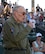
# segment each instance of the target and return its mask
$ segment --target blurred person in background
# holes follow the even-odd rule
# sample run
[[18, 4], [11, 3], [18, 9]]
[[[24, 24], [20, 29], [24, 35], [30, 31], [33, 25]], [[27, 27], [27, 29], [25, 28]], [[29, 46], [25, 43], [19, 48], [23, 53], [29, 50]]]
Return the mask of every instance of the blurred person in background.
[[36, 32], [36, 24], [35, 26], [36, 22], [33, 12], [30, 13], [31, 18], [30, 21], [33, 25], [33, 27], [32, 32]]
[[33, 41], [32, 46], [34, 53], [35, 54], [43, 54], [45, 51], [45, 45], [43, 41], [41, 41], [42, 34], [41, 33], [37, 33], [36, 36], [36, 41]]
[[37, 4], [36, 9], [37, 12], [40, 12], [40, 9], [39, 11], [40, 7], [39, 4]]
[[26, 17], [27, 15], [26, 19], [27, 17], [27, 22], [31, 21], [30, 20], [30, 12], [29, 14], [28, 9], [26, 9]]
[[8, 3], [6, 2], [3, 3], [4, 7], [3, 14], [6, 21], [8, 19], [7, 16], [10, 16], [10, 12], [11, 10]]

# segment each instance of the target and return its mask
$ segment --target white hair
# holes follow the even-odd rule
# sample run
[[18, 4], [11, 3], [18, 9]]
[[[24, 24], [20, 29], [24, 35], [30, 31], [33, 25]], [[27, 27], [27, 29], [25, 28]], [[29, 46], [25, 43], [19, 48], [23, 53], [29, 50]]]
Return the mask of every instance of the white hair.
[[14, 6], [12, 10], [13, 12], [19, 10], [17, 9], [23, 6], [15, 6], [15, 8]]

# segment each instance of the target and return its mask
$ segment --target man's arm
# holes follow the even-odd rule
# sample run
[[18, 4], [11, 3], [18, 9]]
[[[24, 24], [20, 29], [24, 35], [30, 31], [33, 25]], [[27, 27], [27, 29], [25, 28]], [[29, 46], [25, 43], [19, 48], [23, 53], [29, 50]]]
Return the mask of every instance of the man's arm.
[[43, 49], [39, 51], [44, 52], [45, 52], [45, 44], [43, 44]]
[[8, 25], [7, 21], [4, 25], [4, 32], [3, 30], [4, 36], [8, 36], [9, 39], [14, 42], [17, 41], [19, 41], [26, 37], [30, 31], [31, 30], [29, 26], [25, 27], [21, 32], [19, 30], [21, 29], [17, 30], [16, 29], [16, 25], [13, 32], [11, 32], [11, 30], [12, 24], [9, 23]]

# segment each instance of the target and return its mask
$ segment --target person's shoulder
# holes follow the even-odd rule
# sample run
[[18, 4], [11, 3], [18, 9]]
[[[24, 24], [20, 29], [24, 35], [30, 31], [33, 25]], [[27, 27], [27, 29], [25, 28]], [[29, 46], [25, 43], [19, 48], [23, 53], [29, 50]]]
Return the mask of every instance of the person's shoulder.
[[34, 41], [33, 40], [32, 45], [35, 45], [36, 43], [36, 41]]
[[11, 18], [9, 18], [5, 21], [7, 22], [11, 22]]
[[45, 44], [43, 43], [45, 42], [41, 41], [42, 44]]
[[11, 19], [7, 19], [7, 21], [6, 19], [4, 24], [8, 24], [12, 22]]
[[31, 42], [34, 43], [36, 43], [36, 41]]

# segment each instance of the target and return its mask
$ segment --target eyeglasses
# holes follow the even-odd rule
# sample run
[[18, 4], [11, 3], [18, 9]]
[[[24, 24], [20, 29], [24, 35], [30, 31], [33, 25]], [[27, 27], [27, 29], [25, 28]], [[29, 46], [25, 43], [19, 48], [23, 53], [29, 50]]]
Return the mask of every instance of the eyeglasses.
[[19, 13], [23, 15], [26, 15], [26, 12], [20, 12], [16, 11]]
[[25, 11], [24, 13], [23, 11], [22, 15], [26, 15]]
[[37, 36], [40, 37], [42, 36]]

